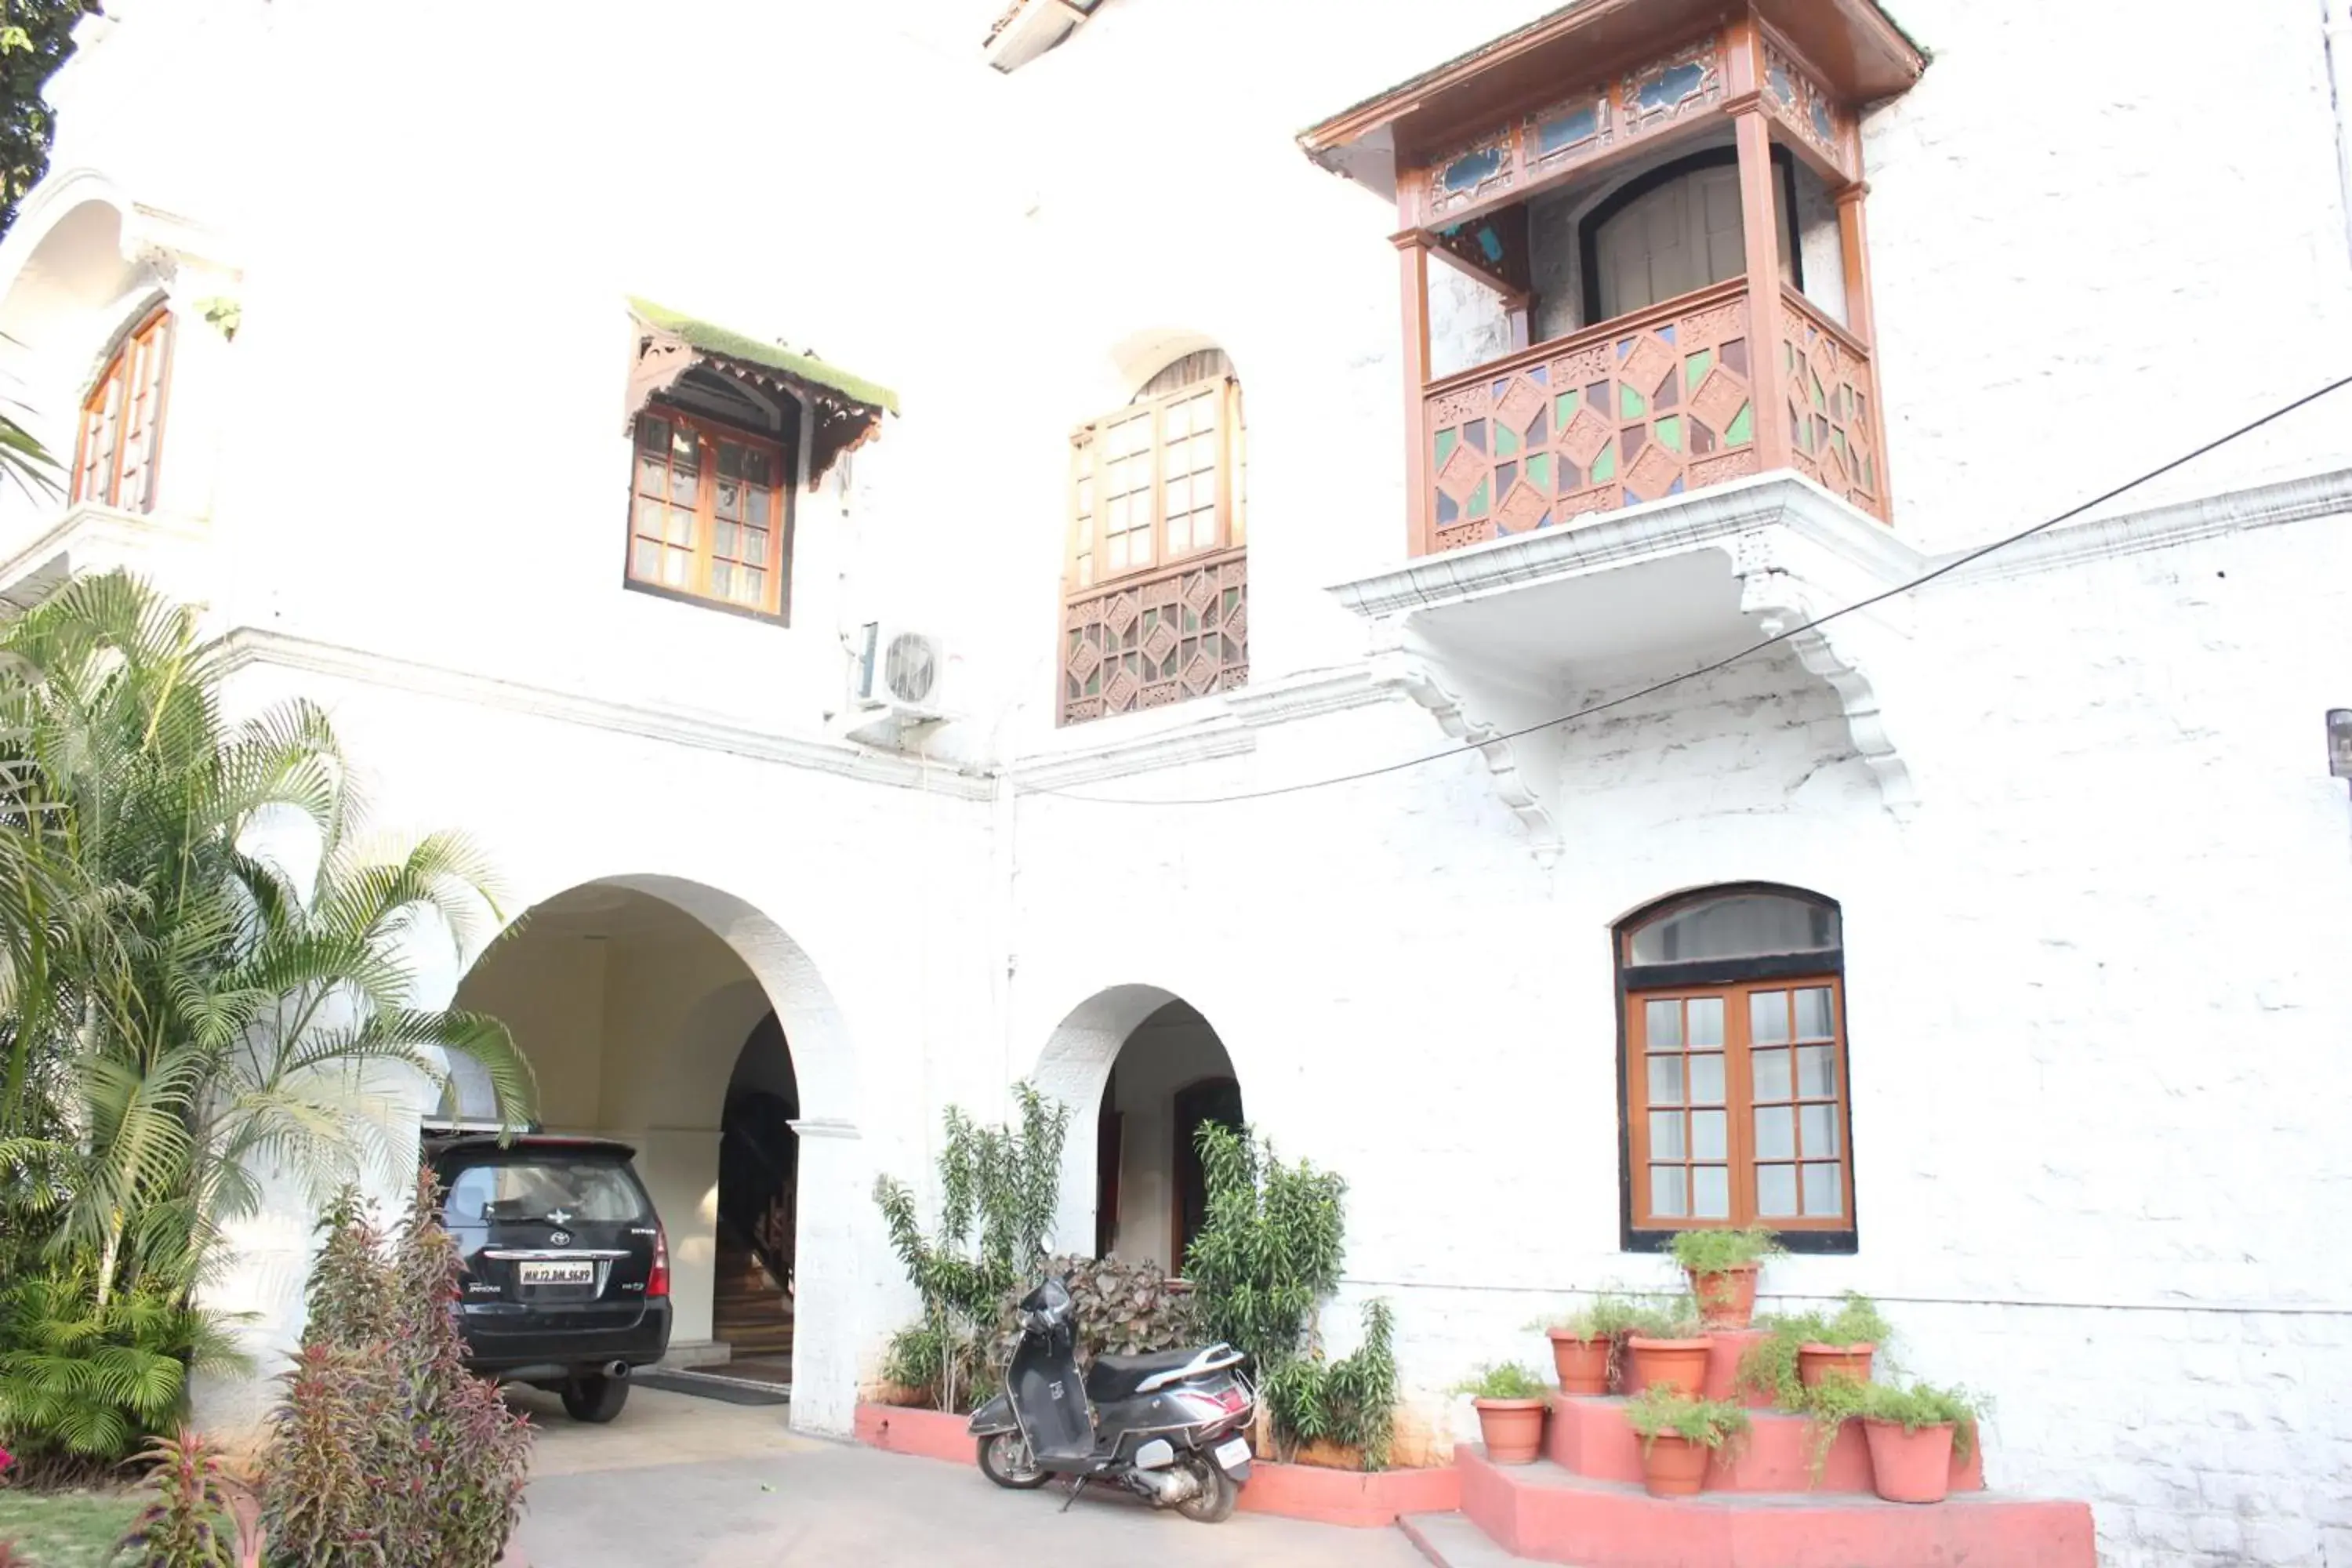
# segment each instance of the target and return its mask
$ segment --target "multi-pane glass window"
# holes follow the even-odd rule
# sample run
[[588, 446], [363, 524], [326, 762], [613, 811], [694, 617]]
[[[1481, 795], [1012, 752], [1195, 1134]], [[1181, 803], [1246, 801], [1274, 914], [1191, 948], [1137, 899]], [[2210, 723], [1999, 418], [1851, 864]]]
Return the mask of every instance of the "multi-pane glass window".
[[654, 407], [637, 416], [627, 576], [634, 582], [772, 616], [782, 613], [784, 455], [779, 444], [667, 407]]
[[[1239, 523], [1242, 435], [1239, 428], [1239, 388], [1229, 374], [1214, 374], [1161, 391], [1173, 377], [1162, 373], [1129, 407], [1084, 426], [1073, 436], [1071, 587], [1081, 592], [1110, 579], [1159, 567], [1241, 542]], [[1170, 369], [1190, 373], [1223, 365], [1222, 354], [1192, 355]]]
[[82, 408], [72, 482], [72, 501], [105, 504], [141, 512], [152, 508], [160, 453], [172, 342], [172, 317], [159, 309], [128, 335], [100, 375]]
[[1620, 952], [1626, 1023], [1626, 1123], [1633, 1230], [1647, 1231], [1760, 1223], [1777, 1229], [1850, 1232], [1853, 1228], [1840, 923], [1834, 905], [1769, 891], [1686, 899], [1622, 932]]

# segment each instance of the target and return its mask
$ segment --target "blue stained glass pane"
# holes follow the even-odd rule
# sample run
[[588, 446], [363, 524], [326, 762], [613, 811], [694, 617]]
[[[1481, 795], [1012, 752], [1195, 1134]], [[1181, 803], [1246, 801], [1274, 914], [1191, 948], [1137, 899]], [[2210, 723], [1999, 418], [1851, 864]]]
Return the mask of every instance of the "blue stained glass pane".
[[1676, 342], [1675, 332], [1676, 329], [1675, 324], [1670, 323], [1655, 329], [1656, 335], [1671, 345]]
[[1488, 451], [1487, 432], [1487, 423], [1484, 419], [1466, 422], [1462, 427], [1465, 440], [1469, 446], [1481, 452]]
[[1437, 493], [1436, 520], [1439, 525], [1447, 525], [1459, 520], [1459, 506], [1450, 495], [1440, 489]]
[[1486, 147], [1462, 156], [1446, 166], [1440, 175], [1441, 187], [1447, 193], [1458, 193], [1471, 191], [1500, 172], [1503, 166], [1504, 155], [1500, 147]]
[[1643, 110], [1671, 110], [1696, 93], [1704, 81], [1705, 68], [1696, 62], [1686, 62], [1668, 68], [1642, 84], [1638, 93], [1638, 101]]
[[1825, 142], [1834, 142], [1834, 127], [1825, 102], [1817, 98], [1811, 107], [1811, 123], [1817, 134]]
[[1622, 489], [1622, 505], [1632, 506], [1641, 504], [1640, 500], [1631, 489]]
[[1481, 226], [1477, 236], [1481, 250], [1489, 262], [1499, 263], [1503, 258], [1504, 247], [1499, 237], [1491, 226]]
[[1539, 365], [1530, 369], [1525, 374], [1538, 385], [1549, 385], [1549, 366]]
[[1684, 479], [1678, 476], [1671, 485], [1667, 493], [1671, 495], [1682, 493], [1685, 488]]
[[1538, 126], [1538, 156], [1547, 157], [1588, 140], [1599, 132], [1599, 105], [1595, 103], [1572, 110]]
[[1777, 63], [1769, 67], [1768, 72], [1769, 84], [1777, 98], [1784, 103], [1794, 102], [1796, 96], [1793, 82], [1784, 68]]

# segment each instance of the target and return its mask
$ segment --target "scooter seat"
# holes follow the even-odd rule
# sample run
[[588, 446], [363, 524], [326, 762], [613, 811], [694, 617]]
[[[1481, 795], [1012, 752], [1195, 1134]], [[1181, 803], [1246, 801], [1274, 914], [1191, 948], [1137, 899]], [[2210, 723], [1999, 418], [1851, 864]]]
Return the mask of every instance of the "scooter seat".
[[1097, 1405], [1120, 1402], [1139, 1396], [1139, 1385], [1156, 1374], [1182, 1369], [1200, 1354], [1199, 1347], [1131, 1356], [1098, 1355], [1087, 1375], [1086, 1385], [1089, 1399]]

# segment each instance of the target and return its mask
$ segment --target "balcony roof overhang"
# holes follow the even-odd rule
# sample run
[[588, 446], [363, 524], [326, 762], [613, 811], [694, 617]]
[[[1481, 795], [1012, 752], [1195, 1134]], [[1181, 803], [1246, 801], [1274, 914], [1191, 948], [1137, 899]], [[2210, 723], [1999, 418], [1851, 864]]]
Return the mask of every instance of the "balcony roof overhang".
[[[1332, 116], [1298, 135], [1303, 150], [1322, 165], [1393, 198], [1398, 170], [1463, 135], [1576, 83], [1597, 80], [1740, 10], [1722, 0], [1571, 0], [1570, 4]], [[1927, 63], [1925, 54], [1874, 0], [1752, 0], [1752, 12], [1795, 45], [1839, 98], [1855, 108], [1900, 94], [1916, 83]]]
[[626, 423], [632, 423], [649, 399], [670, 389], [690, 371], [699, 368], [793, 398], [809, 411], [811, 431], [805, 483], [813, 488], [837, 459], [877, 436], [884, 415], [899, 412], [896, 393], [822, 360], [673, 310], [639, 298], [629, 299], [629, 310], [640, 330], [627, 395]]

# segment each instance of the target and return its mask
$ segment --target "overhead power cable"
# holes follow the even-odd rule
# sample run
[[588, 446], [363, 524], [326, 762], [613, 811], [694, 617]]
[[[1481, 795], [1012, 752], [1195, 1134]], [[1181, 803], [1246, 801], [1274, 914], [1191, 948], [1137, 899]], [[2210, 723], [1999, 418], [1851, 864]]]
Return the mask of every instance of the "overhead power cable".
[[1717, 673], [1776, 645], [1906, 594], [2097, 508], [2352, 384], [2352, 375], [2346, 374], [2048, 519], [1974, 549], [1905, 582], [1759, 639], [1727, 655], [1556, 718], [1355, 772], [1225, 795], [1163, 797], [1093, 795], [1044, 786], [1017, 786], [1026, 792], [1076, 802], [1108, 805], [1192, 806], [1234, 804], [1304, 793], [1394, 773], [1578, 721], [1663, 692], [1689, 680]]

